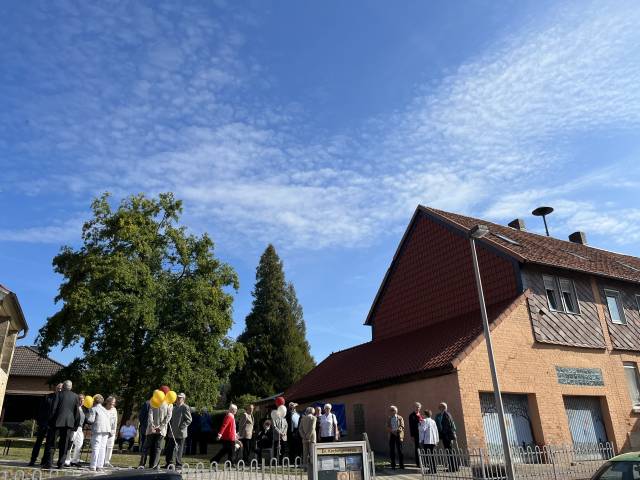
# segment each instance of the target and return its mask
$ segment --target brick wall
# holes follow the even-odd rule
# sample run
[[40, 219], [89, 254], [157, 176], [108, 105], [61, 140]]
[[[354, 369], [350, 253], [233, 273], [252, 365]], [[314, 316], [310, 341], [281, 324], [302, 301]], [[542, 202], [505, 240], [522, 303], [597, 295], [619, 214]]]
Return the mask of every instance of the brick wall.
[[[479, 309], [469, 243], [462, 234], [423, 213], [419, 213], [391, 270], [372, 317], [374, 340], [389, 337]], [[518, 291], [515, 267], [511, 261], [483, 247], [478, 247], [478, 254], [486, 300], [489, 305], [514, 297]]]
[[44, 377], [35, 377], [17, 376], [10, 376], [7, 385], [7, 392], [32, 392], [35, 394], [54, 391], [53, 389], [48, 383], [48, 378]]
[[[623, 369], [623, 361], [640, 362], [640, 353], [622, 352], [540, 344], [534, 341], [527, 304], [523, 302], [503, 321], [496, 326], [492, 334], [497, 368], [503, 393], [529, 394], [529, 403], [535, 440], [539, 444], [572, 443], [562, 395], [584, 395], [601, 397], [601, 405], [609, 440], [614, 442], [617, 449], [629, 449], [629, 432], [640, 430], [640, 415], [631, 412], [631, 402]], [[474, 436], [483, 442], [484, 437], [479, 395], [481, 391], [493, 392], [485, 345], [483, 341], [459, 364], [458, 376], [464, 422], [469, 443]], [[560, 385], [557, 378], [555, 366], [589, 368], [601, 368], [605, 386], [596, 387]]]

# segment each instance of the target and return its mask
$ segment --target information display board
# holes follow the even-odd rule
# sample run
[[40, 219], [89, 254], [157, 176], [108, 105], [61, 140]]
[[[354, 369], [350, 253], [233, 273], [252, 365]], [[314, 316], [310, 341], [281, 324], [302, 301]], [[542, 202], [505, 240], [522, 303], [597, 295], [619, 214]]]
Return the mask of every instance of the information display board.
[[369, 474], [368, 455], [365, 442], [334, 442], [330, 443], [319, 443], [314, 445], [312, 453], [313, 461], [313, 480], [369, 480]]

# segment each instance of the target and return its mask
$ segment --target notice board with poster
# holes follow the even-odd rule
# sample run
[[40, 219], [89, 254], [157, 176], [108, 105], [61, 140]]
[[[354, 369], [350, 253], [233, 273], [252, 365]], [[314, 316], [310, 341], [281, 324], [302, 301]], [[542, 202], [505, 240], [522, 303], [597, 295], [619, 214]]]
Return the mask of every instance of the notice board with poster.
[[369, 476], [368, 453], [366, 447], [366, 443], [362, 441], [355, 442], [342, 442], [320, 443], [315, 444], [312, 451], [313, 467], [313, 476], [312, 480], [369, 480]]

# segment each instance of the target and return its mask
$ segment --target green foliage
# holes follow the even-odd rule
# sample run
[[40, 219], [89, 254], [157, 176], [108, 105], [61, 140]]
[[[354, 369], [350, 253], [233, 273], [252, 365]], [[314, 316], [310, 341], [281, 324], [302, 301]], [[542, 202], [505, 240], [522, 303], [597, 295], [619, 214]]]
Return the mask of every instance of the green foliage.
[[29, 420], [24, 420], [21, 424], [17, 426], [16, 431], [16, 435], [22, 437], [31, 438], [33, 433], [35, 433], [36, 429], [36, 421], [33, 419], [27, 419]]
[[245, 366], [232, 376], [230, 398], [237, 398], [241, 395], [249, 393], [261, 397], [269, 396], [282, 391], [305, 375], [315, 365], [306, 338], [306, 329], [302, 309], [298, 301], [293, 285], [286, 282], [282, 263], [273, 246], [269, 245], [261, 256], [256, 272], [256, 284], [252, 294], [254, 298], [251, 312], [247, 315], [245, 329], [238, 339], [246, 348], [247, 354]]
[[258, 399], [257, 395], [249, 394], [243, 394], [236, 397], [237, 398], [232, 398], [230, 403], [236, 404], [240, 408], [238, 409], [243, 409], [249, 405], [255, 403]]
[[76, 382], [76, 389], [90, 393], [115, 394], [122, 399], [125, 417], [157, 387], [166, 384], [187, 394], [191, 406], [215, 405], [222, 384], [227, 381], [228, 374], [243, 362], [244, 348], [227, 337], [232, 321], [232, 296], [227, 290], [239, 288], [233, 268], [215, 258], [213, 241], [205, 234], [201, 236], [189, 235], [178, 223], [182, 207], [170, 192], [153, 199], [140, 195], [128, 197], [113, 211], [107, 193], [92, 203], [93, 218], [84, 223], [81, 248], [63, 247], [53, 261], [54, 268], [63, 278], [56, 301], [63, 304], [39, 331], [38, 342], [43, 354], [56, 344], [64, 348], [80, 343], [84, 356], [75, 360], [57, 376], [68, 377]]

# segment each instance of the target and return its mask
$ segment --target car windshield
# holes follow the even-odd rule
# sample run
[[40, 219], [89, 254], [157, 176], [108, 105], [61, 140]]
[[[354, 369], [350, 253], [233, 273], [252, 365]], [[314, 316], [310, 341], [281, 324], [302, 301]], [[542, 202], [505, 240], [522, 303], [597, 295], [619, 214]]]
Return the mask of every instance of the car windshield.
[[592, 480], [640, 480], [640, 461], [619, 461], [617, 462], [607, 462], [598, 472], [593, 478]]

